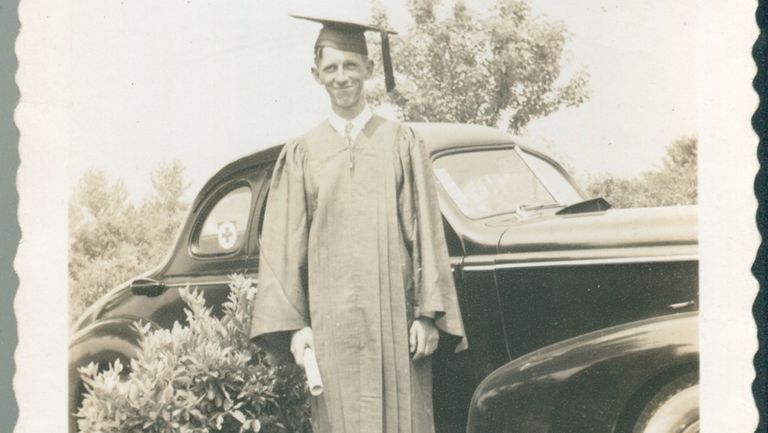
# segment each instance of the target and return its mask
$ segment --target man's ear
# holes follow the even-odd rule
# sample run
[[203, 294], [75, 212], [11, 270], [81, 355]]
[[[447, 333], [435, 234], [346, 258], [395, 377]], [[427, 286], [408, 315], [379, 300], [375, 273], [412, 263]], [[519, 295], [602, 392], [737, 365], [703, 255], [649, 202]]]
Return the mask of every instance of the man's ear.
[[311, 68], [311, 72], [314, 78], [317, 83], [322, 85], [323, 84], [319, 76], [319, 72], [316, 66], [312, 66]]

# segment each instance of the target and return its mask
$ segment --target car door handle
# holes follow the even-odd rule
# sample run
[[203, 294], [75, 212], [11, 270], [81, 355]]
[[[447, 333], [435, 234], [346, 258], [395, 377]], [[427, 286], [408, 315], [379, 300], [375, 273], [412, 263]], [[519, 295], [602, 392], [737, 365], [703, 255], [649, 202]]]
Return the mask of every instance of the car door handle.
[[155, 280], [142, 278], [134, 280], [130, 283], [130, 287], [133, 294], [141, 296], [154, 297], [158, 296], [164, 292], [167, 288], [164, 284]]
[[667, 308], [674, 310], [678, 310], [693, 306], [697, 303], [696, 302], [692, 300], [691, 301], [676, 303], [668, 305]]

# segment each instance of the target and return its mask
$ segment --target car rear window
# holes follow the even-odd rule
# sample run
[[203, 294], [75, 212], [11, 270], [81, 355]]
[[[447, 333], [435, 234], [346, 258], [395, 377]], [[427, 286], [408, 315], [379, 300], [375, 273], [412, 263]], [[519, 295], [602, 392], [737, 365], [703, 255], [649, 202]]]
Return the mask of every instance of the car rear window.
[[193, 253], [200, 255], [213, 255], [230, 253], [239, 250], [244, 243], [250, 213], [252, 193], [249, 186], [240, 186], [228, 192], [212, 206], [199, 230], [194, 242]]

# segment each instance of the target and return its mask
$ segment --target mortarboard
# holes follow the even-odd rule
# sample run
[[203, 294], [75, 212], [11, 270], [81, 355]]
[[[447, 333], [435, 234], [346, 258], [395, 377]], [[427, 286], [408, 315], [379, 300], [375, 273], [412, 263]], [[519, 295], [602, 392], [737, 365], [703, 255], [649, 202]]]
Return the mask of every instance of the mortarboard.
[[322, 47], [331, 47], [339, 50], [358, 53], [364, 55], [368, 54], [364, 32], [369, 31], [380, 32], [382, 43], [382, 65], [384, 70], [386, 91], [391, 92], [395, 86], [393, 71], [389, 47], [389, 34], [398, 34], [392, 30], [358, 22], [345, 21], [323, 18], [295, 15], [291, 17], [317, 22], [323, 25], [315, 44], [315, 49]]

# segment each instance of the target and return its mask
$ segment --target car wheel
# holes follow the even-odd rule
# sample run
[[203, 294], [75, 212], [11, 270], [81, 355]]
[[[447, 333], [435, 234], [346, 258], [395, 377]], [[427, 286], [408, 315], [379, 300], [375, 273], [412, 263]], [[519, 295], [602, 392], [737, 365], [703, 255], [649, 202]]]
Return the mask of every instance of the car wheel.
[[699, 388], [697, 371], [682, 376], [662, 387], [645, 406], [633, 428], [632, 433], [699, 433]]

